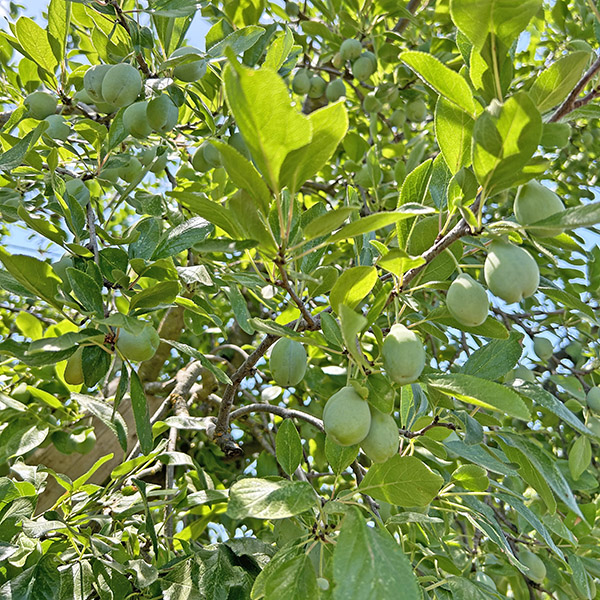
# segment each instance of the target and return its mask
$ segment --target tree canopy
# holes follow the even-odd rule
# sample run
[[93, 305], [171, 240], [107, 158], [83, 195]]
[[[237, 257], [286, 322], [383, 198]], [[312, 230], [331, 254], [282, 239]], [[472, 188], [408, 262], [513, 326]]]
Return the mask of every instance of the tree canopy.
[[[177, 600], [452, 600], [597, 598], [596, 581], [600, 578], [599, 511], [600, 383], [597, 166], [600, 107], [600, 9], [594, 0], [302, 0], [50, 0], [41, 21], [13, 3], [0, 43], [0, 600], [121, 600], [137, 598]], [[203, 41], [195, 30], [200, 15], [208, 25]]]

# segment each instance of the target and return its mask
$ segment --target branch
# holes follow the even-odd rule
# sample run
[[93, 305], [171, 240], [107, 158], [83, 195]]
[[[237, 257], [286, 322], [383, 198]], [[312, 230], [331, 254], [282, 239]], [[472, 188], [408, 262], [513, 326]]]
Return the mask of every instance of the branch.
[[[411, 20], [407, 17], [403, 17], [398, 21], [393, 29], [393, 31], [397, 33], [401, 33], [405, 30]], [[410, 1], [406, 8], [413, 16], [421, 4], [422, 0], [410, 0]]]
[[247, 405], [233, 411], [229, 416], [230, 421], [238, 419], [250, 413], [257, 412], [265, 412], [277, 415], [283, 418], [296, 418], [304, 420], [318, 429], [322, 432], [324, 432], [324, 428], [322, 420], [315, 417], [307, 413], [293, 409], [284, 408], [276, 405], [272, 405], [261, 403], [255, 403], [253, 404]]
[[90, 239], [88, 247], [93, 253], [94, 257], [94, 262], [99, 265], [99, 254], [97, 237], [96, 232], [95, 219], [95, 215], [91, 203], [92, 202], [88, 202], [86, 209], [86, 219], [88, 231]]
[[448, 430], [456, 431], [456, 426], [451, 423], [439, 422], [439, 418], [437, 415], [432, 422], [428, 425], [417, 431], [412, 431], [401, 429], [399, 431], [402, 436], [408, 439], [415, 438], [426, 434], [430, 430], [436, 427], [440, 427], [450, 429]]
[[278, 268], [282, 278], [280, 284], [287, 292], [300, 310], [302, 315], [309, 326], [309, 328], [315, 328], [315, 323], [313, 317], [302, 300], [298, 296], [291, 285], [286, 271], [282, 263], [277, 263]]
[[581, 100], [577, 100], [577, 98], [587, 84], [600, 70], [600, 57], [597, 57], [597, 59], [576, 85], [563, 103], [550, 118], [549, 122], [556, 122], [576, 108], [578, 108], [589, 102], [598, 95], [600, 94], [597, 90], [591, 92]]

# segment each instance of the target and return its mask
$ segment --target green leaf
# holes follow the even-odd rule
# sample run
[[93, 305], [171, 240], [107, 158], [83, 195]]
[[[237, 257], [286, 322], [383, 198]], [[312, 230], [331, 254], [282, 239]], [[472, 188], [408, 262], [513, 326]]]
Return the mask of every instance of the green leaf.
[[240, 519], [251, 517], [262, 519], [283, 519], [300, 514], [316, 506], [318, 498], [310, 484], [300, 481], [271, 480], [256, 478], [246, 478], [238, 481], [231, 487], [227, 515], [233, 519]]
[[482, 48], [490, 32], [498, 37], [508, 48], [512, 43], [527, 26], [532, 17], [542, 8], [542, 0], [450, 0], [450, 13], [453, 21], [460, 30], [473, 44], [478, 49]]
[[325, 456], [333, 471], [338, 476], [353, 463], [357, 456], [359, 449], [359, 445], [342, 447], [334, 443], [329, 436], [326, 436], [325, 441]]
[[8, 150], [0, 154], [0, 171], [11, 171], [21, 165], [27, 153], [35, 144], [42, 134], [48, 127], [47, 121], [41, 121], [34, 130], [30, 131], [27, 135]]
[[234, 184], [240, 188], [246, 190], [256, 203], [259, 210], [266, 215], [268, 214], [271, 197], [269, 190], [261, 176], [252, 163], [238, 151], [228, 144], [211, 140], [212, 145], [218, 149], [221, 155], [224, 167]]
[[127, 424], [119, 412], [115, 411], [113, 406], [92, 396], [74, 393], [71, 396], [79, 405], [83, 409], [91, 413], [103, 422], [113, 433], [116, 436], [123, 451], [126, 452], [127, 448]]
[[328, 162], [346, 133], [348, 126], [348, 117], [344, 102], [340, 101], [315, 111], [309, 115], [310, 127], [312, 131], [312, 138], [309, 143], [288, 153], [281, 167], [279, 180], [282, 187], [287, 186], [291, 193], [295, 193], [302, 185], [306, 181], [320, 171]]
[[500, 384], [469, 375], [449, 373], [434, 373], [421, 376], [421, 380], [430, 387], [444, 394], [462, 401], [524, 420], [530, 420], [530, 413], [524, 401], [512, 390]]
[[341, 275], [332, 288], [330, 294], [330, 303], [333, 309], [339, 313], [340, 305], [344, 304], [353, 309], [368, 295], [375, 285], [377, 281], [377, 271], [375, 267], [361, 266], [348, 269]]
[[465, 489], [470, 491], [481, 492], [485, 491], [488, 487], [490, 483], [485, 469], [477, 465], [462, 465], [452, 473], [452, 479], [457, 482]]
[[232, 211], [219, 203], [209, 199], [203, 194], [186, 191], [183, 192], [175, 191], [167, 195], [174, 197], [186, 208], [222, 229], [234, 238], [240, 238], [241, 234], [235, 223], [235, 218]]
[[446, 307], [441, 307], [431, 312], [428, 316], [431, 321], [435, 321], [441, 324], [476, 335], [499, 339], [509, 339], [509, 332], [503, 324], [490, 315], [483, 324], [476, 327], [468, 327], [461, 324], [451, 317]]
[[208, 56], [215, 58], [226, 54], [225, 49], [229, 47], [236, 56], [253, 47], [265, 33], [265, 28], [255, 25], [251, 25], [239, 29], [231, 33], [210, 48], [207, 52]]
[[331, 233], [343, 224], [348, 218], [351, 215], [359, 209], [356, 207], [342, 207], [337, 209], [329, 211], [324, 214], [317, 217], [308, 223], [304, 230], [304, 240], [306, 241], [326, 235]]
[[510, 187], [517, 181], [536, 150], [542, 133], [542, 124], [541, 115], [526, 92], [517, 92], [502, 105], [498, 116], [493, 116], [489, 110], [484, 111], [475, 123], [473, 134], [473, 168], [479, 182], [483, 188], [483, 196], [488, 197]]
[[26, 17], [20, 17], [15, 26], [15, 30], [16, 36], [27, 56], [49, 74], [53, 75], [58, 63], [47, 35], [46, 31], [31, 19]]
[[235, 284], [225, 288], [225, 292], [230, 302], [236, 321], [243, 331], [251, 335], [255, 332], [254, 328], [251, 322], [250, 315], [245, 298]]
[[22, 285], [30, 291], [53, 306], [58, 307], [61, 305], [55, 299], [58, 290], [58, 286], [62, 283], [49, 264], [34, 257], [22, 255], [11, 255], [4, 248], [0, 248], [0, 259], [11, 275]]
[[0, 433], [0, 462], [4, 463], [10, 458], [14, 456], [21, 456], [40, 445], [46, 438], [48, 434], [48, 426], [41, 422], [37, 424], [26, 418], [20, 418], [11, 421], [4, 427]]
[[357, 313], [343, 303], [339, 305], [337, 310], [340, 316], [341, 327], [341, 331], [345, 346], [351, 355], [360, 364], [365, 362], [359, 343], [357, 336], [364, 328], [368, 323], [367, 318], [362, 315]]
[[371, 496], [376, 499], [401, 506], [424, 506], [429, 504], [435, 497], [441, 488], [444, 482], [443, 478], [434, 472], [417, 457], [396, 455], [384, 462], [373, 464], [359, 486], [360, 491]]
[[412, 257], [402, 250], [393, 247], [389, 252], [380, 258], [377, 263], [377, 266], [399, 277], [408, 270], [427, 263], [422, 256]]
[[279, 599], [284, 600], [306, 600], [310, 598], [318, 598], [319, 596], [315, 569], [308, 554], [302, 554], [280, 564], [269, 574], [265, 584], [265, 600], [272, 600]]
[[273, 70], [278, 71], [289, 55], [294, 43], [293, 35], [289, 27], [285, 26], [284, 33], [275, 39], [269, 46], [263, 66]]
[[274, 70], [266, 69], [255, 70], [235, 64], [226, 65], [223, 75], [227, 102], [252, 156], [272, 191], [278, 194], [280, 187], [279, 176], [284, 160], [289, 153], [309, 143], [312, 138], [311, 121], [292, 107], [287, 88], [280, 76]]
[[333, 555], [333, 600], [381, 600], [385, 599], [404, 600], [420, 600], [422, 595], [410, 561], [396, 540], [384, 530], [368, 526], [359, 509], [351, 506], [346, 513]]
[[137, 291], [131, 300], [129, 310], [131, 314], [135, 309], [152, 308], [161, 305], [171, 305], [175, 300], [180, 290], [180, 284], [176, 281], [163, 281], [159, 283], [138, 292]]
[[453, 434], [443, 441], [444, 446], [451, 452], [463, 458], [481, 466], [489, 471], [508, 476], [517, 476], [517, 472], [512, 468], [500, 460], [497, 456], [498, 452], [494, 452], [491, 448], [485, 447], [481, 444], [477, 445], [469, 445], [459, 439]]
[[213, 363], [197, 350], [188, 345], [172, 340], [164, 340], [164, 342], [175, 348], [180, 352], [200, 361], [203, 367], [210, 371], [218, 381], [227, 385], [232, 384], [231, 380], [225, 372], [217, 368]]
[[84, 346], [82, 353], [82, 369], [84, 376], [84, 382], [86, 386], [91, 388], [103, 378], [109, 370], [111, 361], [111, 355], [104, 349], [96, 345]]
[[521, 356], [522, 352], [522, 348], [519, 342], [522, 336], [515, 332], [511, 332], [509, 340], [494, 340], [481, 347], [471, 354], [463, 366], [461, 371], [465, 374], [491, 380], [496, 380], [508, 373], [517, 363]]
[[440, 96], [436, 105], [435, 116], [435, 131], [436, 139], [446, 163], [453, 174], [457, 173], [461, 168], [470, 166], [471, 160], [471, 143], [473, 130], [475, 122], [469, 115]]
[[101, 318], [104, 317], [104, 308], [101, 287], [93, 277], [72, 267], [66, 269], [67, 276], [75, 295], [85, 310], [90, 312]]
[[71, 3], [67, 0], [50, 0], [48, 8], [48, 39], [53, 51], [54, 56], [59, 63], [65, 59], [65, 48], [70, 21], [71, 9]]
[[534, 231], [539, 228], [546, 229], [555, 230], [557, 234], [565, 230], [570, 230], [582, 227], [590, 227], [600, 223], [600, 202], [590, 202], [590, 203], [567, 209], [557, 213], [547, 218], [527, 226], [526, 229]]
[[590, 464], [592, 456], [592, 451], [591, 444], [588, 437], [583, 436], [579, 436], [574, 443], [569, 451], [568, 460], [569, 470], [574, 481], [577, 481]]
[[153, 443], [152, 430], [147, 400], [141, 381], [137, 373], [131, 370], [130, 391], [132, 405], [136, 427], [136, 431], [140, 444], [141, 451], [145, 454], [149, 454], [153, 448]]
[[194, 217], [168, 230], [154, 252], [152, 259], [157, 260], [157, 259], [170, 257], [190, 248], [195, 244], [204, 241], [214, 230], [214, 226], [210, 223], [201, 217]]
[[461, 75], [447, 67], [431, 54], [415, 51], [405, 51], [400, 54], [399, 59], [409, 66], [421, 79], [441, 95], [473, 117], [475, 111], [475, 102], [469, 85]]
[[285, 472], [291, 476], [299, 466], [303, 457], [301, 439], [292, 419], [285, 419], [280, 425], [276, 435], [276, 456], [277, 460]]
[[530, 96], [540, 112], [544, 112], [560, 104], [568, 95], [580, 78], [590, 60], [590, 52], [580, 51], [566, 55], [552, 64], [545, 70], [537, 75], [529, 91]]
[[321, 324], [324, 336], [329, 343], [340, 348], [344, 347], [344, 343], [340, 327], [334, 317], [328, 313], [321, 313]]
[[433, 167], [433, 159], [428, 159], [408, 174], [401, 188], [398, 206], [400, 208], [406, 204], [422, 204], [426, 196], [431, 178]]

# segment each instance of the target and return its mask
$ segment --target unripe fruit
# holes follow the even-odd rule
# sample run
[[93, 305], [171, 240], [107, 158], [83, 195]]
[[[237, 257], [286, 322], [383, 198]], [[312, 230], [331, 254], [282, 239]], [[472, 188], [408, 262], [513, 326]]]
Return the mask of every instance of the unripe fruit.
[[590, 429], [595, 436], [600, 437], [600, 419], [599, 419], [595, 417], [588, 417], [586, 424], [587, 428]]
[[[525, 226], [547, 218], [556, 213], [564, 210], [564, 206], [558, 195], [546, 187], [535, 181], [531, 181], [520, 187], [514, 202], [514, 210], [517, 221], [521, 224]], [[550, 237], [558, 234], [558, 230], [548, 229], [535, 229], [530, 232], [535, 236], [542, 237]]]
[[69, 126], [63, 116], [55, 114], [52, 114], [44, 119], [49, 125], [43, 135], [53, 140], [66, 141], [71, 131]]
[[99, 179], [112, 183], [116, 183], [119, 177], [120, 172], [120, 168], [103, 168], [99, 174]]
[[487, 318], [489, 309], [489, 301], [485, 288], [469, 275], [464, 273], [457, 276], [450, 286], [447, 293], [446, 300], [447, 307], [453, 318], [463, 325], [470, 327], [476, 327], [484, 323]]
[[376, 69], [373, 65], [372, 59], [367, 56], [361, 56], [355, 60], [352, 65], [352, 73], [355, 78], [360, 81], [366, 81], [374, 73]]
[[90, 199], [90, 194], [89, 190], [83, 181], [84, 180], [78, 179], [72, 179], [66, 182], [65, 186], [67, 191], [69, 195], [77, 200], [82, 206], [86, 206]]
[[538, 336], [535, 336], [533, 340], [533, 349], [536, 355], [542, 360], [549, 360], [554, 353], [553, 346], [552, 342], [546, 338]]
[[150, 172], [155, 174], [159, 173], [165, 169], [167, 165], [168, 159], [168, 153], [166, 150], [162, 155], [158, 156], [150, 168]]
[[320, 98], [325, 93], [326, 83], [324, 79], [318, 75], [313, 75], [310, 79], [310, 87], [308, 92], [308, 96], [313, 99]]
[[116, 113], [115, 112], [120, 108], [112, 104], [105, 102], [98, 102], [94, 104], [94, 105], [98, 112], [108, 114]]
[[338, 52], [333, 56], [332, 60], [332, 64], [336, 69], [340, 69], [342, 68], [344, 64], [344, 60], [340, 52]]
[[88, 105], [93, 105], [94, 101], [89, 94], [85, 89], [78, 91], [74, 94], [73, 99], [77, 102], [81, 102]]
[[530, 569], [526, 574], [530, 579], [538, 583], [542, 583], [546, 576], [546, 568], [542, 560], [535, 554], [527, 550], [521, 550], [518, 557], [520, 562]]
[[73, 431], [70, 436], [75, 445], [73, 451], [82, 454], [86, 454], [92, 450], [96, 441], [96, 437], [93, 428], [78, 428]]
[[30, 94], [25, 98], [24, 103], [28, 108], [29, 116], [35, 119], [41, 120], [55, 113], [57, 108], [57, 99], [48, 93], [40, 91], [37, 91]]
[[113, 65], [101, 64], [93, 66], [85, 72], [83, 83], [84, 89], [93, 103], [101, 102], [105, 102], [102, 92], [102, 87], [104, 78]]
[[374, 462], [384, 462], [393, 456], [398, 452], [399, 442], [399, 432], [398, 427], [393, 417], [378, 410], [371, 407], [371, 423], [369, 431], [365, 438], [361, 443], [361, 447], [365, 454]]
[[309, 72], [305, 69], [301, 69], [297, 71], [292, 80], [292, 89], [296, 94], [303, 95], [307, 94], [309, 92], [311, 85]]
[[150, 165], [156, 156], [158, 147], [154, 146], [144, 150], [137, 155], [137, 157], [141, 164], [145, 167]]
[[128, 162], [124, 165], [119, 168], [119, 176], [125, 181], [129, 183], [133, 182], [137, 178], [139, 177], [140, 173], [143, 169], [142, 165], [138, 158], [134, 156], [130, 156]]
[[54, 431], [51, 436], [52, 443], [53, 443], [57, 450], [61, 453], [69, 455], [76, 451], [77, 443], [72, 437], [71, 434], [65, 431]]
[[111, 67], [105, 75], [102, 82], [102, 97], [105, 102], [120, 108], [128, 106], [134, 102], [142, 90], [142, 79], [138, 70], [134, 67], [126, 63], [121, 63]]
[[297, 17], [299, 14], [300, 10], [298, 5], [294, 2], [292, 2], [288, 0], [285, 4], [285, 10], [288, 16], [293, 17]]
[[278, 385], [284, 387], [297, 385], [303, 378], [305, 374], [307, 366], [307, 354], [303, 345], [299, 342], [285, 338], [280, 338], [274, 345], [270, 357], [270, 367], [273, 378]]
[[338, 391], [328, 400], [323, 413], [323, 424], [326, 432], [337, 445], [344, 446], [351, 446], [362, 442], [369, 432], [371, 421], [371, 415], [368, 403], [360, 397], [353, 387], [347, 386]]
[[525, 249], [510, 243], [502, 241], [493, 241], [490, 245], [484, 265], [484, 274], [488, 287], [492, 293], [508, 303], [518, 302], [534, 294], [539, 284], [539, 270], [537, 264], [531, 255]]
[[340, 54], [341, 58], [345, 61], [349, 60], [351, 61], [357, 59], [360, 55], [362, 51], [362, 45], [360, 41], [355, 39], [347, 39], [340, 45]]
[[363, 104], [363, 109], [368, 113], [377, 113], [381, 109], [382, 105], [379, 99], [376, 97], [374, 92], [370, 92], [364, 97]]
[[[173, 77], [185, 82], [194, 82], [202, 78], [206, 70], [205, 62], [199, 58], [198, 60], [177, 65], [173, 70]], [[170, 58], [174, 58], [179, 56], [183, 56], [187, 54], [194, 54], [198, 55], [202, 52], [195, 47], [187, 46], [179, 48], [172, 53]]]
[[18, 401], [23, 403], [27, 403], [31, 398], [31, 394], [27, 388], [27, 385], [24, 381], [14, 388], [10, 395], [14, 399]]
[[402, 110], [398, 109], [393, 112], [390, 120], [394, 126], [398, 128], [403, 127], [406, 121], [406, 113]]
[[167, 94], [162, 94], [148, 103], [147, 110], [147, 117], [148, 123], [152, 129], [160, 133], [165, 133], [172, 130], [176, 125], [178, 120], [179, 110]]
[[131, 135], [137, 138], [146, 138], [151, 134], [152, 130], [148, 122], [146, 110], [147, 112], [148, 103], [145, 101], [140, 101], [128, 106], [123, 113], [123, 125], [126, 131]]
[[593, 412], [600, 413], [600, 387], [594, 385], [588, 392], [586, 396], [586, 401], [588, 406]]
[[374, 72], [377, 68], [377, 60], [376, 56], [373, 52], [366, 50], [361, 54], [361, 56], [370, 60], [372, 65], [373, 70]]
[[584, 147], [588, 147], [589, 146], [593, 143], [594, 139], [594, 138], [591, 132], [587, 131], [582, 134], [581, 138], [581, 142]]
[[395, 324], [391, 328], [383, 343], [382, 352], [384, 367], [388, 376], [395, 382], [403, 385], [412, 383], [418, 379], [425, 365], [425, 349], [418, 336], [401, 324]]
[[143, 361], [148, 360], [154, 356], [160, 342], [159, 336], [156, 330], [150, 325], [146, 325], [140, 333], [136, 335], [124, 329], [120, 329], [116, 345], [125, 358], [134, 361]]
[[203, 150], [204, 142], [196, 151], [192, 157], [191, 162], [193, 167], [196, 171], [201, 173], [209, 171], [211, 169], [211, 165], [205, 159]]
[[215, 168], [221, 166], [222, 162], [221, 160], [221, 156], [217, 148], [210, 143], [211, 142], [205, 141], [201, 146], [205, 161], [212, 167]]
[[346, 95], [346, 88], [343, 80], [339, 79], [334, 79], [327, 85], [326, 92], [326, 97], [330, 102], [334, 102], [338, 100], [342, 97]]
[[408, 119], [412, 122], [421, 122], [426, 119], [427, 113], [427, 108], [426, 104], [423, 99], [419, 98], [412, 101], [407, 105], [406, 110], [406, 114]]
[[76, 351], [76, 352], [69, 357], [64, 373], [64, 379], [67, 384], [74, 386], [80, 385], [84, 383], [84, 377], [82, 363], [82, 354], [83, 348], [81, 345]]

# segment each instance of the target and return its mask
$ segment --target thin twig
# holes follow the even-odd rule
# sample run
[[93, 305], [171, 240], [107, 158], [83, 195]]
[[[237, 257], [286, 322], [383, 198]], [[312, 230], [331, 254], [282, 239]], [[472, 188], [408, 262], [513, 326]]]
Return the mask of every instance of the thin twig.
[[261, 403], [253, 403], [255, 404], [246, 405], [230, 413], [230, 421], [238, 419], [250, 413], [257, 412], [265, 412], [277, 415], [285, 419], [288, 418], [296, 418], [304, 420], [318, 429], [322, 432], [324, 432], [324, 428], [322, 420], [307, 413], [293, 409]]

